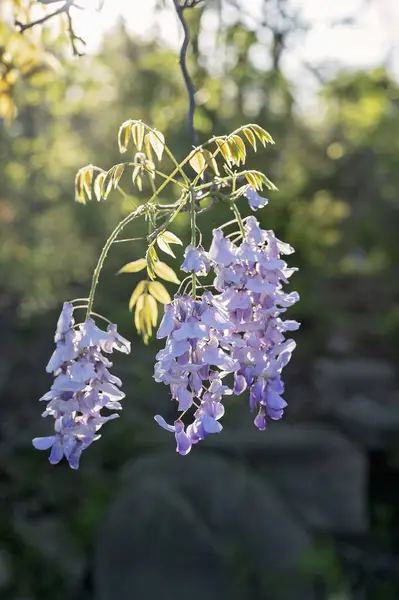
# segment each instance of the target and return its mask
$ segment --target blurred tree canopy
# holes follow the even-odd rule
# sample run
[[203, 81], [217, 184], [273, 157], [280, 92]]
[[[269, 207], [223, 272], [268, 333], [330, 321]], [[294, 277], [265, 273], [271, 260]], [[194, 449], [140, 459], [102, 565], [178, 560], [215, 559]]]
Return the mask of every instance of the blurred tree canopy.
[[[102, 240], [120, 213], [139, 200], [132, 188], [130, 202], [112, 196], [104, 206], [75, 207], [72, 200], [73, 176], [78, 168], [89, 162], [107, 168], [117, 157], [116, 134], [119, 124], [127, 118], [141, 118], [163, 131], [172, 146], [183, 153], [189, 144], [185, 126], [186, 96], [174, 52], [154, 41], [132, 39], [122, 25], [108, 35], [99, 54], [71, 59], [67, 22], [62, 14], [52, 21], [20, 33], [9, 14], [12, 5], [16, 19], [25, 23], [33, 19], [38, 2], [7, 1], [1, 8], [5, 17], [0, 25], [3, 31], [1, 94], [3, 125], [0, 142], [1, 162], [0, 224], [3, 241], [0, 258], [2, 281], [7, 281], [8, 301], [28, 312], [45, 309], [78, 290], [87, 281]], [[276, 52], [276, 34], [287, 36], [298, 27], [298, 18], [287, 14], [284, 3], [275, 3], [274, 12], [269, 9], [264, 22], [245, 27], [244, 19], [236, 18], [204, 39], [208, 8], [189, 12], [194, 38], [194, 60], [190, 63], [196, 85], [198, 107], [196, 125], [202, 139], [227, 132], [247, 121], [258, 122], [269, 130], [277, 141], [275, 148], [253, 158], [254, 169], [267, 161], [267, 171], [281, 189], [272, 195], [268, 212], [260, 217], [296, 245], [298, 266], [307, 266], [298, 276], [305, 297], [300, 310], [307, 313], [307, 300], [314, 310], [314, 290], [320, 277], [349, 273], [369, 274], [396, 265], [397, 177], [393, 163], [398, 136], [398, 85], [382, 68], [369, 72], [339, 72], [321, 87], [322, 108], [319, 115], [309, 116], [297, 111], [293, 84], [282, 73], [276, 58], [263, 67], [253, 57], [263, 46], [265, 54]], [[139, 252], [139, 247], [123, 247], [113, 267]], [[221, 3], [210, 4], [209, 11], [216, 15]], [[176, 225], [184, 229], [184, 215]], [[213, 60], [216, 47], [219, 61]], [[211, 217], [217, 222], [217, 210]]]

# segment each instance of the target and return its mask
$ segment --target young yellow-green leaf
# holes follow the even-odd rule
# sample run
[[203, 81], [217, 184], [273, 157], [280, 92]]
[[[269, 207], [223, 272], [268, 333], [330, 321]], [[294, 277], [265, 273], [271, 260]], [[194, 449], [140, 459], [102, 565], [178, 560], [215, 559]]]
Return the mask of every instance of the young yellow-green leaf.
[[144, 141], [145, 153], [149, 161], [153, 162], [153, 158], [150, 134], [148, 133], [147, 133], [144, 138]]
[[147, 266], [147, 262], [145, 258], [141, 258], [134, 261], [130, 262], [125, 265], [119, 270], [117, 274], [128, 273], [135, 273], [140, 271], [146, 268]]
[[149, 132], [148, 137], [149, 135], [149, 141], [159, 161], [161, 161], [165, 145], [165, 139], [163, 134], [159, 130], [154, 129], [153, 131]]
[[146, 288], [148, 284], [148, 282], [144, 280], [138, 283], [131, 296], [129, 302], [129, 311], [131, 312], [133, 309], [138, 300], [138, 298], [142, 295]]
[[253, 173], [248, 172], [248, 173], [245, 174], [245, 176], [249, 185], [254, 189], [256, 190], [260, 189], [256, 178]]
[[240, 164], [240, 156], [239, 149], [234, 139], [229, 137], [226, 142], [227, 146], [228, 146], [231, 158], [231, 163], [236, 165], [239, 166]]
[[227, 139], [228, 138], [216, 138], [215, 142], [219, 149], [223, 157], [228, 165], [229, 166], [234, 163], [233, 159]]
[[153, 266], [155, 274], [162, 279], [169, 281], [173, 283], [179, 284], [180, 282], [174, 270], [166, 264], [160, 261], [155, 262]]
[[256, 140], [255, 136], [253, 132], [250, 128], [247, 128], [243, 129], [243, 132], [249, 142], [255, 151], [256, 152], [257, 151], [257, 147]]
[[144, 124], [140, 121], [136, 121], [138, 122], [135, 122], [131, 129], [132, 136], [135, 146], [136, 146], [138, 151], [141, 151], [143, 144], [145, 129]]
[[138, 300], [137, 300], [135, 313], [134, 320], [135, 326], [139, 334], [140, 333], [141, 333], [143, 326], [143, 320], [141, 316], [144, 304], [144, 300], [146, 295], [142, 294], [144, 295], [139, 296]]
[[86, 204], [86, 199], [84, 193], [82, 178], [82, 174], [79, 170], [75, 178], [75, 201], [84, 204]]
[[156, 261], [158, 261], [158, 257], [155, 249], [153, 245], [151, 245], [148, 249], [146, 254], [147, 262], [147, 271], [149, 276], [153, 281], [155, 278], [155, 273], [154, 266]]
[[160, 236], [157, 239], [157, 244], [160, 249], [174, 258], [176, 258], [175, 254], [174, 253], [167, 242]]
[[154, 281], [156, 282], [150, 282], [148, 288], [150, 294], [159, 302], [163, 304], [167, 304], [171, 303], [171, 298], [168, 292], [162, 283]]
[[116, 166], [115, 171], [113, 175], [113, 181], [114, 189], [116, 189], [123, 174], [125, 167], [125, 165], [124, 164], [120, 164]]
[[101, 191], [101, 195], [104, 200], [106, 200], [113, 187], [113, 176], [115, 171], [115, 167], [112, 167], [106, 174], [102, 183]]
[[263, 189], [263, 185], [264, 185], [270, 190], [277, 191], [278, 189], [271, 180], [270, 180], [262, 173], [257, 171], [253, 173], [255, 176], [260, 185], [260, 189]]
[[274, 141], [272, 137], [268, 132], [258, 125], [254, 124], [250, 126], [252, 130], [261, 142], [264, 147], [268, 143], [274, 144]]
[[198, 150], [193, 152], [189, 161], [190, 165], [197, 174], [201, 174], [201, 179], [203, 176], [203, 172], [206, 166], [206, 162], [203, 154], [201, 150]]
[[176, 236], [176, 235], [169, 231], [165, 231], [158, 237], [160, 237], [165, 240], [168, 244], [178, 244], [183, 245], [183, 243], [181, 239]]
[[212, 153], [208, 150], [204, 149], [202, 150], [206, 163], [212, 168], [216, 175], [220, 176], [220, 175], [217, 163], [215, 158]]
[[[158, 317], [158, 307], [157, 303], [155, 299], [152, 295], [147, 294], [145, 297], [144, 304], [145, 317], [147, 321], [149, 326], [151, 327], [151, 325], [155, 327], [157, 325]], [[150, 336], [152, 332], [151, 330]]]
[[84, 170], [82, 174], [82, 179], [84, 191], [90, 201], [92, 198], [92, 187], [93, 173], [93, 169], [90, 165], [84, 169]]
[[119, 130], [118, 137], [118, 141], [119, 151], [122, 153], [126, 152], [128, 147], [129, 138], [131, 126], [132, 121], [126, 121], [126, 122], [122, 124]]
[[102, 171], [96, 178], [94, 182], [94, 191], [97, 201], [101, 201], [101, 192], [105, 177], [106, 177], [106, 173]]
[[244, 143], [242, 139], [237, 135], [233, 135], [231, 138], [234, 142], [236, 144], [238, 157], [241, 162], [245, 164], [246, 156], [246, 148]]

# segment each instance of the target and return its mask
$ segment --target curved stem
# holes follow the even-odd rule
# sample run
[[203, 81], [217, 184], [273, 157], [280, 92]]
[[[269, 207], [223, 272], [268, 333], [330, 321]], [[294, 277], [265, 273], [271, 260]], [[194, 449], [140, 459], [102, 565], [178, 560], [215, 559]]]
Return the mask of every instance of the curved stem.
[[[190, 192], [190, 205], [191, 211], [190, 209], [191, 223], [191, 245], [196, 248], [196, 212], [195, 195], [195, 191], [191, 187]], [[196, 295], [196, 276], [194, 272], [192, 275], [192, 296], [195, 301]]]
[[245, 238], [246, 233], [245, 231], [242, 218], [238, 208], [236, 204], [234, 202], [231, 204], [231, 208], [235, 214], [236, 220], [239, 226], [241, 234], [244, 240]]
[[189, 133], [194, 146], [198, 146], [199, 141], [197, 132], [194, 125], [194, 119], [196, 107], [195, 98], [195, 88], [187, 67], [187, 53], [190, 41], [190, 30], [184, 15], [184, 8], [189, 8], [189, 5], [181, 5], [179, 0], [173, 0], [176, 12], [184, 31], [184, 38], [180, 53], [179, 62], [185, 83], [189, 99], [188, 124]]
[[146, 213], [146, 205], [141, 205], [132, 213], [131, 213], [117, 225], [107, 240], [102, 250], [93, 274], [91, 287], [88, 302], [86, 314], [86, 320], [91, 316], [95, 293], [99, 279], [100, 273], [109, 250], [112, 244], [119, 234], [124, 228], [127, 225], [133, 220]]

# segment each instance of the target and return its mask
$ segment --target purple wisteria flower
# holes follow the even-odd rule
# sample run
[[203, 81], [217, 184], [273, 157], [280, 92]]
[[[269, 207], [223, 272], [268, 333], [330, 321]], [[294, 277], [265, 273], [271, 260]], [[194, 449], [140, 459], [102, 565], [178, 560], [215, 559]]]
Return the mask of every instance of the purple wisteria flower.
[[208, 274], [210, 269], [210, 261], [206, 253], [202, 247], [196, 247], [189, 245], [186, 249], [184, 254], [185, 260], [181, 266], [181, 270], [183, 271], [201, 276], [204, 276]]
[[265, 198], [259, 195], [257, 191], [250, 186], [248, 186], [245, 191], [243, 195], [247, 198], [250, 207], [254, 212], [260, 208], [262, 208], [268, 204], [268, 199]]
[[[283, 286], [296, 269], [289, 268], [280, 255], [294, 252], [291, 247], [277, 239], [272, 231], [262, 231], [255, 217], [248, 217], [245, 223], [245, 237], [240, 246], [230, 249], [236, 260], [227, 266], [214, 261], [216, 277], [214, 285], [220, 293], [219, 300], [227, 309], [230, 321], [234, 323], [234, 332], [237, 336], [231, 339], [230, 357], [239, 362], [240, 367], [234, 374], [234, 394], [239, 395], [248, 389], [250, 409], [259, 411], [254, 424], [261, 430], [266, 429], [266, 418], [280, 419], [287, 404], [282, 397], [284, 386], [281, 379], [281, 371], [289, 361], [295, 345], [294, 340], [285, 340], [285, 333], [297, 329], [300, 325], [295, 321], [283, 321], [279, 315], [300, 298], [296, 292], [287, 293], [283, 292]], [[217, 229], [214, 235], [220, 245], [224, 243]]]
[[[165, 348], [158, 353], [154, 374], [155, 380], [170, 386], [172, 398], [178, 403], [178, 411], [185, 413], [193, 407], [197, 408], [194, 423], [184, 432], [181, 428], [180, 419], [175, 422], [174, 426], [166, 425], [164, 419], [158, 415], [154, 419], [167, 430], [175, 433], [177, 442], [177, 451], [182, 454], [188, 453], [192, 443], [196, 443], [211, 433], [219, 433], [223, 427], [217, 422], [225, 411], [220, 403], [222, 395], [221, 390], [226, 394], [228, 387], [221, 384], [220, 371], [228, 370], [233, 371], [239, 368], [239, 363], [234, 361], [221, 347], [216, 333], [231, 330], [234, 325], [229, 321], [227, 312], [224, 307], [214, 303], [212, 294], [204, 294], [201, 300], [197, 301], [188, 296], [176, 296], [172, 304], [167, 306], [157, 336], [159, 338], [167, 337]], [[184, 438], [183, 433], [190, 441], [190, 447], [179, 442]]]
[[[254, 216], [245, 220], [245, 236], [240, 245], [233, 244], [220, 229], [214, 230], [212, 243], [208, 255], [215, 273], [214, 287], [218, 293], [205, 292], [199, 300], [186, 296], [177, 296], [167, 308], [156, 337], [166, 338], [166, 347], [157, 354], [154, 379], [170, 386], [172, 399], [176, 401], [180, 416], [173, 426], [168, 424], [159, 415], [154, 418], [162, 427], [175, 434], [179, 454], [187, 454], [193, 445], [212, 433], [218, 433], [223, 429], [219, 421], [224, 412], [223, 398], [229, 394], [240, 395], [248, 391], [250, 410], [256, 412], [254, 423], [259, 430], [265, 430], [267, 421], [280, 419], [287, 404], [283, 398], [284, 388], [281, 375], [295, 347], [295, 342], [285, 337], [286, 333], [297, 329], [300, 325], [295, 321], [281, 319], [281, 315], [300, 298], [296, 292], [287, 293], [282, 289], [296, 269], [288, 267], [282, 256], [295, 251], [289, 245], [277, 239], [273, 232], [262, 230]], [[230, 374], [234, 380], [233, 390], [223, 384], [223, 378]], [[185, 426], [181, 418], [188, 412], [192, 413], [192, 422]], [[186, 257], [195, 249], [189, 247]]]
[[120, 379], [112, 375], [108, 369], [113, 365], [103, 354], [118, 350], [124, 353], [130, 353], [130, 343], [118, 333], [116, 325], [109, 325], [107, 331], [100, 330], [91, 318], [77, 328], [74, 327], [73, 306], [69, 303], [64, 303], [55, 334], [56, 348], [46, 368], [47, 372], [54, 373], [55, 379], [50, 391], [41, 398], [47, 405], [42, 417], [52, 416], [55, 420], [54, 435], [32, 439], [35, 449], [44, 450], [51, 449], [49, 460], [51, 464], [56, 464], [65, 457], [73, 469], [78, 469], [81, 455], [84, 449], [100, 437], [98, 432], [104, 423], [118, 417], [115, 412], [105, 416], [101, 414], [103, 408], [113, 411], [122, 409], [120, 402], [126, 395], [119, 389], [122, 383]]

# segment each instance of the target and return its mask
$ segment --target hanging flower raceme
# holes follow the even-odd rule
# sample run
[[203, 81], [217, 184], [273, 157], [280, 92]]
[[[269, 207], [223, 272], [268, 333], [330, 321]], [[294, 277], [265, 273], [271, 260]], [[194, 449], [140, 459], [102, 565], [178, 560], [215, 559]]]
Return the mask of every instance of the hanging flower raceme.
[[[186, 455], [193, 445], [211, 433], [218, 433], [223, 429], [219, 421], [224, 413], [223, 397], [228, 394], [240, 395], [248, 390], [250, 410], [257, 412], [254, 422], [258, 429], [265, 430], [267, 419], [280, 419], [287, 404], [282, 397], [284, 385], [281, 379], [281, 371], [289, 361], [296, 344], [292, 339], [285, 340], [285, 332], [297, 329], [300, 325], [295, 321], [284, 321], [279, 316], [300, 298], [296, 292], [284, 293], [283, 286], [296, 269], [288, 267], [281, 255], [293, 253], [293, 249], [276, 238], [273, 232], [262, 230], [254, 217], [247, 217], [244, 227], [244, 236], [240, 245], [233, 244], [220, 229], [214, 230], [212, 243], [208, 254], [191, 246], [185, 251], [185, 270], [198, 274], [204, 274], [203, 264], [211, 264], [215, 272], [214, 286], [219, 294], [203, 293], [201, 300], [195, 300], [188, 296], [177, 296], [172, 304], [166, 307], [165, 314], [158, 333], [158, 338], [167, 337], [166, 347], [158, 353], [154, 379], [170, 385], [172, 398], [177, 401], [181, 417], [171, 426], [158, 414], [155, 418], [159, 425], [175, 434], [178, 453]], [[230, 373], [235, 377], [233, 390], [222, 384], [222, 378]], [[194, 406], [193, 421], [185, 428], [182, 416]]]
[[170, 386], [172, 399], [177, 401], [178, 412], [185, 413], [195, 406], [194, 421], [185, 431], [181, 416], [173, 425], [168, 425], [159, 414], [155, 418], [159, 425], [175, 434], [178, 452], [184, 455], [190, 451], [191, 446], [211, 433], [218, 433], [223, 428], [218, 421], [224, 415], [224, 409], [221, 403], [222, 396], [231, 391], [221, 381], [220, 372], [234, 372], [240, 365], [224, 351], [218, 339], [222, 332], [233, 328], [233, 324], [229, 321], [226, 310], [215, 303], [212, 294], [206, 292], [199, 302], [188, 296], [175, 296], [173, 303], [165, 307], [165, 313], [157, 335], [159, 339], [166, 337], [166, 346], [157, 355], [154, 377], [157, 382], [162, 382]]
[[238, 395], [249, 389], [250, 410], [257, 410], [258, 414], [255, 420], [255, 425], [262, 430], [266, 428], [266, 417], [273, 419], [280, 419], [287, 404], [281, 395], [285, 390], [281, 378], [281, 370], [289, 362], [295, 343], [292, 339], [285, 340], [285, 332], [298, 329], [299, 325], [296, 321], [281, 320], [280, 315], [300, 298], [296, 292], [287, 293], [283, 292], [283, 285], [296, 270], [287, 266], [281, 255], [290, 254], [294, 251], [291, 246], [278, 240], [272, 231], [263, 231], [254, 217], [248, 217], [244, 226], [245, 236], [239, 247], [226, 238], [220, 230], [215, 230], [209, 255], [213, 262], [216, 275], [214, 286], [221, 293], [218, 300], [228, 311], [229, 319], [234, 325], [230, 356], [241, 365], [234, 375], [234, 393]]
[[104, 423], [119, 416], [115, 413], [104, 416], [101, 412], [103, 408], [113, 411], [122, 409], [120, 402], [126, 395], [120, 390], [121, 380], [113, 375], [107, 370], [113, 365], [102, 353], [112, 353], [114, 349], [126, 353], [130, 353], [130, 343], [118, 334], [116, 325], [109, 324], [107, 331], [100, 330], [91, 318], [78, 327], [74, 327], [73, 305], [65, 302], [58, 322], [55, 336], [56, 348], [46, 368], [47, 372], [54, 373], [55, 379], [50, 391], [41, 398], [47, 405], [42, 417], [52, 416], [55, 420], [54, 435], [33, 439], [33, 446], [40, 450], [51, 449], [49, 460], [51, 464], [56, 464], [65, 456], [71, 467], [77, 470], [82, 452], [94, 441], [100, 438], [98, 431]]

